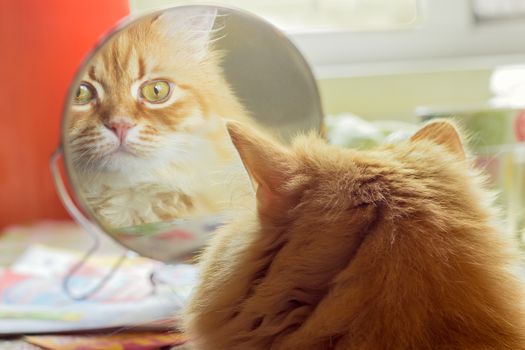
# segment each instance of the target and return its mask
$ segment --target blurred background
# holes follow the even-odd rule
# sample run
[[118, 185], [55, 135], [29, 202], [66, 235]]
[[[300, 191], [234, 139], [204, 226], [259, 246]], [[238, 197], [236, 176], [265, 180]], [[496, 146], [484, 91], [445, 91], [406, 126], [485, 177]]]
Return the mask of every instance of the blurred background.
[[[460, 119], [474, 136], [472, 148], [479, 157], [479, 164], [490, 173], [495, 187], [501, 192], [500, 202], [512, 216], [509, 230], [515, 232], [523, 226], [523, 179], [522, 163], [525, 158], [520, 142], [525, 140], [525, 115], [521, 111], [525, 103], [525, 48], [525, 0], [209, 0], [205, 3], [233, 6], [247, 10], [263, 17], [285, 32], [298, 47], [311, 65], [317, 79], [332, 142], [345, 146], [366, 147], [381, 142], [395, 132], [406, 131], [415, 123], [435, 117], [452, 116]], [[81, 60], [102, 34], [128, 13], [136, 14], [181, 4], [198, 3], [193, 0], [132, 0], [92, 1], [88, 7], [74, 2], [53, 0], [42, 2], [25, 0], [0, 2], [0, 46], [8, 49], [2, 53], [0, 99], [0, 227], [16, 224], [26, 224], [45, 219], [68, 218], [55, 194], [48, 168], [49, 157], [58, 144], [60, 113], [68, 84]]]
[[[287, 33], [298, 46], [312, 66], [318, 80], [326, 113], [352, 112], [367, 119], [390, 119], [415, 120], [414, 110], [418, 105], [434, 106], [477, 105], [486, 103], [492, 96], [490, 81], [493, 70], [500, 65], [525, 63], [525, 44], [518, 39], [525, 34], [525, 1], [521, 0], [219, 0], [206, 3], [225, 4], [245, 9], [262, 16]], [[130, 10], [135, 12], [164, 7], [172, 4], [195, 3], [199, 1], [141, 0], [130, 0]]]

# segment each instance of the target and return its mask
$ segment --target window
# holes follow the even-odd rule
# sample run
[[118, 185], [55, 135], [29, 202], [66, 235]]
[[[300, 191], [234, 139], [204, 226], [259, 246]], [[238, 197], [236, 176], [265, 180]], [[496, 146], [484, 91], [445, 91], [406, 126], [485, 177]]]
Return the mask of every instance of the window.
[[[288, 33], [313, 67], [317, 76], [321, 78], [375, 74], [386, 74], [402, 72], [492, 68], [497, 65], [525, 62], [525, 0], [210, 0], [207, 2], [235, 6], [255, 13], [267, 19]], [[197, 0], [131, 0], [132, 9], [137, 10], [155, 7], [201, 2]]]
[[[417, 20], [417, 0], [307, 0], [283, 1], [277, 6], [271, 1], [255, 1], [260, 7], [259, 12], [255, 4], [253, 12], [259, 13], [280, 28], [290, 33], [299, 32], [349, 30], [387, 30], [411, 27]], [[273, 7], [268, 6], [273, 3]]]
[[[305, 32], [331, 30], [378, 30], [391, 29], [409, 26], [414, 23], [417, 17], [417, 0], [277, 0], [212, 0], [205, 2], [209, 4], [228, 5], [241, 8], [257, 14], [268, 20], [278, 27], [288, 32]], [[175, 1], [183, 4], [202, 3], [198, 0]], [[132, 0], [132, 5], [141, 6], [145, 0]]]
[[525, 0], [473, 0], [473, 9], [477, 20], [481, 22], [485, 21], [498, 20], [523, 19], [525, 18]]

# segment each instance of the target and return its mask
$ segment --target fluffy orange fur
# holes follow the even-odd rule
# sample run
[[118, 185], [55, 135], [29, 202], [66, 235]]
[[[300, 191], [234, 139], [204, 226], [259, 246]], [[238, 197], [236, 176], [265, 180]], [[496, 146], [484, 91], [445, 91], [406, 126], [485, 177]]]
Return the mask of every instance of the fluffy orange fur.
[[[72, 171], [82, 197], [99, 220], [111, 227], [122, 227], [220, 211], [229, 208], [234, 185], [239, 196], [252, 192], [248, 182], [241, 179], [246, 176], [224, 125], [224, 118], [251, 122], [251, 118], [237, 99], [224, 76], [221, 65], [221, 53], [213, 48], [215, 11], [205, 8], [192, 7], [185, 9], [168, 10], [157, 16], [144, 17], [117, 34], [98, 51], [89, 63], [82, 79], [95, 93], [90, 103], [72, 106], [68, 120], [66, 139], [66, 150], [71, 156]], [[150, 103], [141, 96], [141, 85], [159, 80], [166, 81], [170, 86], [170, 97], [163, 103]], [[109, 126], [116, 122], [133, 125], [122, 144]]]
[[472, 170], [455, 127], [447, 122], [439, 121], [426, 126], [405, 143], [383, 146], [371, 151], [359, 151], [334, 147], [314, 135], [299, 137], [289, 149], [266, 136], [237, 123], [229, 123], [229, 131], [243, 161], [257, 186], [257, 208], [247, 212], [217, 233], [202, 256], [202, 275], [185, 315], [185, 327], [196, 350], [290, 350], [357, 349], [361, 350], [398, 349], [525, 349], [525, 328], [521, 283], [509, 270], [513, 262], [512, 249], [496, 225], [490, 197], [478, 175]]

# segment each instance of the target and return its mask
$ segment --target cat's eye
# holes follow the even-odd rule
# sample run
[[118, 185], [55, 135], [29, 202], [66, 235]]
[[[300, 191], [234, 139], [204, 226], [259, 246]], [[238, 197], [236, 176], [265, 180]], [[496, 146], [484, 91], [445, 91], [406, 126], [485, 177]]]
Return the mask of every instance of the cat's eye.
[[154, 81], [147, 82], [142, 85], [140, 89], [140, 93], [142, 98], [151, 103], [160, 103], [166, 101], [169, 97], [171, 92], [171, 88], [169, 83], [165, 81], [158, 80]]
[[88, 83], [84, 82], [82, 82], [79, 86], [75, 94], [74, 99], [73, 99], [75, 104], [79, 105], [83, 105], [88, 103], [92, 101], [95, 97], [95, 90], [93, 86]]

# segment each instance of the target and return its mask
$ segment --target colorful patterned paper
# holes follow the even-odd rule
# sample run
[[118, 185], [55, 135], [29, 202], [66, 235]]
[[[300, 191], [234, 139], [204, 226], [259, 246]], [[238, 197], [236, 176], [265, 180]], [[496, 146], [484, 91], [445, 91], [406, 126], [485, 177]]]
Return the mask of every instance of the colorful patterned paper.
[[23, 338], [28, 342], [46, 349], [53, 350], [153, 350], [168, 346], [173, 346], [182, 344], [186, 342], [186, 337], [180, 333], [150, 333], [123, 333], [108, 335], [64, 336], [28, 336]]
[[[78, 255], [69, 251], [43, 246], [31, 246], [8, 268], [0, 269], [0, 334], [38, 334], [71, 331], [83, 331], [131, 327], [135, 330], [172, 330], [177, 322], [177, 317], [196, 282], [197, 271], [195, 266], [180, 264], [171, 266], [158, 263], [137, 257], [130, 257], [104, 287], [94, 297], [81, 301], [74, 301], [67, 296], [62, 288], [63, 275], [78, 259]], [[72, 284], [76, 291], [91, 285], [107, 273], [109, 264], [114, 261], [116, 257], [102, 256], [95, 256], [79, 271]]]

